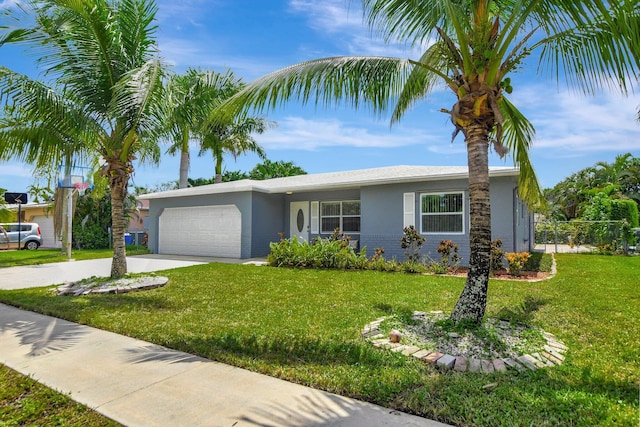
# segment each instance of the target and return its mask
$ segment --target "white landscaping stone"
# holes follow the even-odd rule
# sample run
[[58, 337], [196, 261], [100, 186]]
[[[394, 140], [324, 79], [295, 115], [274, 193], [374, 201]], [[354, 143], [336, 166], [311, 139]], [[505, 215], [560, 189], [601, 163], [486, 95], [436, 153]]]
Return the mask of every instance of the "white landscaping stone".
[[519, 357], [516, 360], [526, 367], [533, 371], [537, 370], [536, 363], [535, 365], [536, 359], [531, 356], [527, 354]]

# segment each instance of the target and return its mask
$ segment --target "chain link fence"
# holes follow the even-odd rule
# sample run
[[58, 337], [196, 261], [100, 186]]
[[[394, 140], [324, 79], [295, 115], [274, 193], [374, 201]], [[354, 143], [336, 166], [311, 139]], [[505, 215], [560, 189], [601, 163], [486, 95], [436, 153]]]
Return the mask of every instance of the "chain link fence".
[[628, 254], [637, 253], [637, 247], [640, 230], [631, 228], [627, 221], [585, 221], [581, 220], [565, 221], [535, 221], [535, 241], [536, 249], [548, 252], [596, 252], [610, 254]]

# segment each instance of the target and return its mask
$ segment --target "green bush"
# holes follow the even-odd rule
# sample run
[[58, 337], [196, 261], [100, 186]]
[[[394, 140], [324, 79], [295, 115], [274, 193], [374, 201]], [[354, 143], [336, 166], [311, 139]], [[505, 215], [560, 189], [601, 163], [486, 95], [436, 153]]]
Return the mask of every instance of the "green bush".
[[348, 269], [357, 267], [356, 266], [363, 261], [358, 262], [358, 257], [350, 246], [344, 244], [343, 240], [316, 239], [311, 243], [300, 241], [295, 237], [292, 239], [284, 239], [270, 244], [270, 253], [267, 258], [269, 265], [277, 266]]
[[109, 247], [109, 237], [108, 230], [104, 229], [100, 224], [92, 223], [83, 224], [74, 224], [72, 236], [73, 246], [78, 249], [104, 249]]
[[371, 270], [387, 272], [394, 272], [403, 271], [417, 273], [426, 271], [426, 267], [420, 263], [407, 261], [401, 264], [395, 260], [385, 260], [383, 256], [384, 248], [376, 248], [373, 256], [369, 260], [366, 246], [357, 254], [348, 244], [348, 240], [332, 238], [324, 239], [317, 238], [310, 243], [300, 241], [295, 237], [291, 239], [284, 239], [281, 234], [281, 241], [271, 243], [267, 261], [269, 265], [279, 267], [295, 267], [341, 269], [350, 269]]
[[502, 239], [496, 239], [491, 242], [490, 263], [490, 272], [493, 273], [504, 268], [504, 257], [505, 251], [501, 248], [503, 244]]
[[636, 202], [632, 200], [628, 199], [615, 199], [611, 201], [611, 209], [610, 220], [626, 220], [630, 225], [633, 228], [639, 227], [639, 215], [638, 206]]
[[408, 261], [416, 263], [420, 260], [420, 250], [422, 246], [427, 240], [421, 235], [419, 233], [415, 227], [412, 225], [404, 228], [403, 231], [404, 235], [401, 239], [401, 246], [405, 251], [405, 255]]

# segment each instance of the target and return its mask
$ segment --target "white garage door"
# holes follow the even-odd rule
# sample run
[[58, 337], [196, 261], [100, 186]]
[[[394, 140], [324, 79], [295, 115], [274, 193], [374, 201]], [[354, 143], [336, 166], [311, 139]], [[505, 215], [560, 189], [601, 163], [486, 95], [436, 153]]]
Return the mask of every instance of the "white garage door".
[[159, 217], [159, 244], [158, 253], [163, 254], [168, 254], [241, 258], [241, 213], [235, 205], [225, 205], [221, 206], [209, 206], [170, 208], [165, 209]]
[[61, 248], [61, 244], [60, 240], [55, 240], [54, 233], [53, 216], [34, 216], [32, 222], [38, 223], [41, 229], [42, 245], [40, 245], [44, 248]]

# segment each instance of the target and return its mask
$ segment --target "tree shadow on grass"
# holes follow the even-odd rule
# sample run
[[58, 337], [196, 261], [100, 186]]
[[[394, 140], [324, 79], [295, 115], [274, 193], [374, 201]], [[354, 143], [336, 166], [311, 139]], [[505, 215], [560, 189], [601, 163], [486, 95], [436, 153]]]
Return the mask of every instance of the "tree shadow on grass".
[[495, 316], [501, 319], [510, 321], [511, 323], [527, 325], [531, 324], [534, 318], [534, 313], [538, 311], [542, 307], [548, 303], [547, 299], [537, 297], [527, 296], [522, 303], [513, 308], [506, 307], [502, 307]]
[[[280, 364], [286, 366], [294, 366], [307, 364], [320, 365], [355, 365], [374, 368], [385, 364], [400, 365], [405, 361], [397, 355], [379, 351], [365, 342], [322, 339], [316, 339], [292, 335], [269, 338], [228, 333], [218, 336], [189, 340], [189, 349], [204, 357], [219, 360], [220, 354], [234, 355], [252, 359], [257, 359], [272, 364]], [[179, 341], [173, 344], [167, 343], [170, 347], [188, 351], [183, 343]]]

